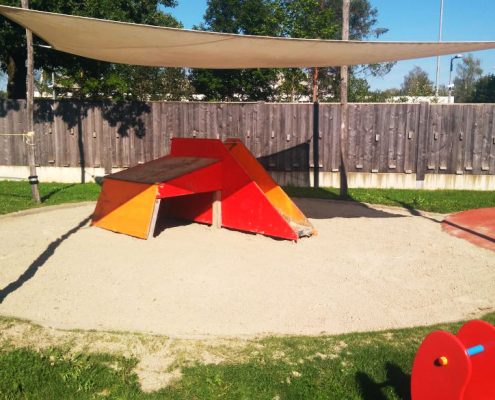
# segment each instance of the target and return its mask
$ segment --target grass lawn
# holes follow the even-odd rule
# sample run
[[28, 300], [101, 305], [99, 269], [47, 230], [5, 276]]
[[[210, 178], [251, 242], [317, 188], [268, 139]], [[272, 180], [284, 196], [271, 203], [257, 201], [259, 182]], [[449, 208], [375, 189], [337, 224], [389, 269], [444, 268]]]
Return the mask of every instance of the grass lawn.
[[44, 183], [39, 185], [42, 204], [38, 206], [32, 199], [30, 186], [27, 182], [21, 181], [0, 181], [0, 215], [8, 213], [41, 206], [75, 202], [96, 200], [100, 191], [100, 186], [94, 183], [82, 184]]
[[[396, 206], [425, 211], [441, 213], [449, 213], [472, 209], [488, 207], [495, 207], [495, 191], [436, 190], [389, 189], [360, 189], [349, 189], [349, 199], [354, 201], [385, 205]], [[304, 197], [330, 199], [339, 200], [339, 189], [333, 188], [322, 188], [316, 189], [312, 188], [286, 187], [284, 189], [290, 196], [297, 197]]]
[[[411, 209], [442, 213], [448, 213], [477, 208], [488, 207], [495, 207], [495, 192], [485, 191], [464, 191], [442, 190], [433, 191], [421, 190], [375, 189], [349, 189], [349, 200], [369, 203], [405, 207]], [[96, 200], [100, 190], [100, 186], [94, 183], [80, 184], [42, 183], [40, 189], [42, 200], [41, 206], [75, 202]], [[4, 214], [30, 208], [39, 207], [31, 199], [31, 190], [28, 183], [17, 181], [0, 181], [0, 214]], [[285, 187], [284, 189], [290, 196], [329, 199], [339, 199], [339, 190], [334, 188], [321, 188], [317, 189], [311, 188]]]
[[[244, 341], [226, 351], [219, 346], [215, 351], [223, 360], [215, 364], [200, 362], [187, 363], [184, 357], [177, 356], [171, 368], [180, 368], [181, 376], [168, 386], [147, 394], [141, 391], [137, 375], [134, 371], [138, 360], [117, 355], [97, 353], [72, 353], [70, 347], [48, 349], [36, 351], [28, 347], [18, 347], [4, 340], [0, 342], [0, 397], [6, 399], [96, 399], [100, 398], [119, 399], [313, 399], [410, 400], [410, 374], [415, 352], [425, 335], [435, 329], [443, 329], [456, 332], [462, 323], [451, 323], [437, 326], [378, 332], [316, 337], [271, 337]], [[490, 323], [495, 323], [495, 312], [483, 317]], [[197, 340], [192, 347], [199, 353], [204, 349]], [[138, 338], [145, 346], [147, 338], [142, 335]], [[181, 345], [168, 346], [172, 352]], [[15, 322], [11, 321], [7, 329], [15, 327]]]

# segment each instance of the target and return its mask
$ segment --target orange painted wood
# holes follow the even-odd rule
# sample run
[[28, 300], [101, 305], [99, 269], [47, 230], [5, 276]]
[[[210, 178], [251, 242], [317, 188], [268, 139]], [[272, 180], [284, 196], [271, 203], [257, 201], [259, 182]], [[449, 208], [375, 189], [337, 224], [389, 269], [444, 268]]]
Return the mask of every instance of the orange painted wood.
[[155, 201], [157, 193], [157, 186], [153, 185], [122, 181], [106, 178], [94, 213], [92, 225], [113, 231], [144, 239], [147, 239], [154, 208]]

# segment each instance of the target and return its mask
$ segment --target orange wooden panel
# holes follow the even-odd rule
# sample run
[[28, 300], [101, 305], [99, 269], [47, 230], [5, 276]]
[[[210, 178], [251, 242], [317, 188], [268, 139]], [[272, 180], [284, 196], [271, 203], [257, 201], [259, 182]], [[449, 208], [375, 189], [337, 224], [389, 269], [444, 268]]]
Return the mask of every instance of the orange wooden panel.
[[116, 232], [122, 233], [144, 239], [147, 239], [148, 235], [157, 193], [157, 186], [153, 185], [138, 183], [114, 180], [106, 178], [104, 181], [103, 187], [93, 217], [93, 225]]

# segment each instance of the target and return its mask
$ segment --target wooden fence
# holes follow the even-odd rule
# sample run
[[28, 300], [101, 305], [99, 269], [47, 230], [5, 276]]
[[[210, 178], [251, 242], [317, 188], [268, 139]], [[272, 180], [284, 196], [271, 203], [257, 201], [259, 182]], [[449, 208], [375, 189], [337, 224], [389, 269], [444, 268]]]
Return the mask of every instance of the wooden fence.
[[[167, 154], [172, 137], [220, 138], [240, 137], [269, 171], [308, 172], [313, 168], [313, 104], [229, 103], [190, 103], [168, 102], [130, 103], [81, 103], [69, 101], [54, 102], [42, 100], [36, 102], [35, 124], [36, 138], [36, 160], [38, 165], [66, 167], [102, 167], [108, 172], [113, 168], [129, 167]], [[426, 173], [495, 175], [495, 104], [467, 105], [399, 104], [363, 104], [349, 104], [348, 169], [352, 172], [416, 173], [420, 180]], [[21, 136], [5, 136], [26, 132], [25, 105], [24, 101], [2, 101], [0, 105], [0, 165], [26, 165], [26, 147]], [[318, 141], [320, 171], [338, 171], [340, 159], [339, 150], [340, 104], [319, 104], [319, 118]]]

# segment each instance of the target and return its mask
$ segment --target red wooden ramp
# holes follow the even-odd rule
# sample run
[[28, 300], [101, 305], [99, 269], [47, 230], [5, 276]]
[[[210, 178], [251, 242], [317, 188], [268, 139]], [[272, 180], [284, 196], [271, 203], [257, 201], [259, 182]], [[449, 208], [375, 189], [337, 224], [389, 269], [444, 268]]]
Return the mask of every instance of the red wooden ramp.
[[495, 251], [495, 208], [481, 208], [457, 213], [449, 215], [442, 223], [442, 227], [446, 232], [463, 239], [467, 240], [476, 245], [482, 247]]
[[93, 217], [93, 225], [117, 232], [145, 239], [153, 232], [160, 207], [164, 207], [167, 216], [285, 239], [296, 240], [301, 237], [315, 234], [314, 228], [300, 210], [275, 182], [239, 139], [229, 139], [224, 142], [212, 139], [187, 139], [177, 138], [172, 140], [171, 153], [165, 157], [107, 176], [104, 180], [103, 187]]

